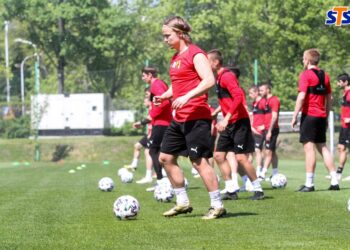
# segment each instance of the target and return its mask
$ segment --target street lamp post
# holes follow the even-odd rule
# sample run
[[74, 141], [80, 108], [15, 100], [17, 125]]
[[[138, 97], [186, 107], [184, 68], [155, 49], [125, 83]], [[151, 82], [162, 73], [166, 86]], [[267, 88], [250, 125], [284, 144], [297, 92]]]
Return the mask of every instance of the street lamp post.
[[7, 103], [11, 102], [10, 101], [10, 88], [9, 71], [9, 54], [8, 41], [8, 37], [9, 21], [6, 21], [4, 22], [5, 26], [5, 55], [6, 73], [6, 81], [7, 99]]
[[24, 81], [24, 66], [26, 61], [31, 58], [35, 56], [36, 55], [33, 55], [25, 57], [21, 63], [21, 93], [22, 110], [22, 115], [26, 114], [25, 113], [25, 106], [24, 93], [25, 91], [24, 84], [25, 86]]
[[40, 145], [38, 141], [39, 128], [40, 116], [41, 116], [39, 108], [38, 99], [38, 95], [40, 91], [40, 73], [39, 69], [40, 59], [39, 54], [38, 54], [36, 45], [30, 41], [24, 39], [18, 38], [16, 38], [15, 41], [16, 42], [27, 44], [33, 47], [35, 51], [34, 57], [35, 56], [36, 57], [35, 66], [35, 88], [34, 86], [35, 95], [33, 107], [34, 124], [35, 129], [34, 138], [36, 143], [35, 144], [35, 153], [34, 158], [36, 161], [40, 161], [40, 156], [41, 154], [40, 149]]

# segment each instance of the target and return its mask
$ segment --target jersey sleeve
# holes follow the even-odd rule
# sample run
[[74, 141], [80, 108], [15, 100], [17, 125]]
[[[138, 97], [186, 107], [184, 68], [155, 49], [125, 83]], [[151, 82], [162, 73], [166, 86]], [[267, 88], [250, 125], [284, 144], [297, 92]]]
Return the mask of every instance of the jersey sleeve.
[[276, 97], [272, 99], [270, 105], [271, 110], [274, 112], [279, 112], [280, 106], [280, 102], [278, 98]]
[[299, 79], [298, 91], [301, 92], [307, 93], [308, 87], [308, 76], [306, 71], [305, 71], [300, 74]]
[[233, 113], [244, 100], [243, 96], [244, 94], [243, 90], [239, 86], [237, 78], [232, 74], [230, 73], [224, 73], [221, 78], [221, 85], [222, 87], [227, 89], [232, 97], [233, 103], [232, 103], [228, 112], [231, 114], [233, 114]]

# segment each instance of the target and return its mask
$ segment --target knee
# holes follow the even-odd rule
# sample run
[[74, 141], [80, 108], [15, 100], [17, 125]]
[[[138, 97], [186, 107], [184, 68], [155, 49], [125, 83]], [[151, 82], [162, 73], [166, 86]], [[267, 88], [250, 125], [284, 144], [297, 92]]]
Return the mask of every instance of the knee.
[[339, 153], [341, 153], [345, 151], [345, 149], [344, 145], [339, 144], [337, 148]]
[[161, 153], [160, 154], [158, 159], [161, 164], [165, 165], [171, 161], [170, 157], [168, 155]]
[[247, 156], [244, 154], [236, 154], [236, 161], [239, 163], [243, 162], [246, 158], [247, 160]]
[[225, 161], [225, 155], [221, 153], [215, 152], [214, 154], [214, 158], [217, 163], [220, 163]]
[[138, 142], [134, 144], [134, 149], [136, 150], [140, 150], [142, 147], [142, 145]]

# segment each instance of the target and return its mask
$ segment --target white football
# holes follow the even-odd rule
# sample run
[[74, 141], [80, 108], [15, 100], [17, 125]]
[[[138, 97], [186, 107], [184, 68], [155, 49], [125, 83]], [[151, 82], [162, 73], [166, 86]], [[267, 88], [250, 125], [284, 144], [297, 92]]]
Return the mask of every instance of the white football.
[[273, 175], [270, 180], [272, 188], [284, 188], [287, 184], [287, 179], [285, 175], [279, 173], [274, 175]]
[[125, 168], [120, 168], [118, 171], [118, 176], [120, 176], [124, 173], [129, 171]]
[[137, 215], [140, 210], [140, 206], [139, 203], [136, 198], [133, 197], [129, 195], [125, 195], [120, 197], [114, 202], [113, 209], [115, 216], [120, 219], [132, 219], [136, 218]]
[[98, 185], [99, 189], [103, 191], [108, 191], [108, 192], [112, 191], [115, 185], [113, 181], [110, 177], [103, 177], [103, 178], [99, 180]]
[[171, 185], [165, 182], [163, 182], [155, 186], [154, 194], [154, 198], [158, 201], [165, 202], [170, 202], [171, 200], [174, 196], [174, 191]]
[[120, 177], [122, 182], [125, 183], [131, 183], [133, 180], [133, 173], [132, 173], [128, 171], [124, 172], [123, 172]]
[[350, 197], [347, 204], [347, 208], [350, 213]]

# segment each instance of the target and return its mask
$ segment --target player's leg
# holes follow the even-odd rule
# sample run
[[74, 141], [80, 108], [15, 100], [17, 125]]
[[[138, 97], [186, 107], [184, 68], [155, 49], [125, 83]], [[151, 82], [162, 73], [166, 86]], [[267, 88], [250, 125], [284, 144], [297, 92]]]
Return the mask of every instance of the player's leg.
[[261, 186], [256, 174], [255, 168], [249, 159], [248, 154], [254, 152], [254, 139], [252, 135], [250, 123], [249, 119], [243, 119], [236, 122], [236, 127], [233, 135], [234, 146], [234, 150], [238, 164], [238, 165], [242, 167], [248, 176], [252, 183], [253, 187], [254, 195], [250, 198], [254, 200], [259, 200], [264, 198], [264, 194]]
[[[233, 125], [229, 125], [227, 129], [221, 133], [219, 138], [217, 144], [216, 150], [214, 154], [214, 158], [220, 170], [223, 179], [225, 183], [225, 187], [222, 191], [223, 194], [222, 199], [228, 200], [228, 199], [232, 200], [236, 200], [238, 197], [236, 191], [238, 189], [235, 185], [235, 183], [232, 179], [232, 174], [231, 167], [235, 168], [234, 164], [236, 161], [235, 156], [231, 154], [230, 162], [228, 161], [227, 156], [229, 152], [233, 150], [233, 143], [231, 135], [233, 129]], [[237, 172], [237, 165], [236, 170]]]
[[210, 208], [208, 213], [201, 218], [205, 219], [215, 219], [220, 217], [226, 213], [221, 199], [218, 181], [214, 170], [209, 163], [208, 158], [212, 157], [211, 145], [210, 141], [211, 121], [207, 120], [196, 120], [187, 122], [184, 131], [185, 131], [186, 143], [190, 159], [202, 178], [203, 182], [206, 187], [209, 194], [210, 200]]
[[145, 159], [146, 173], [144, 177], [136, 182], [138, 184], [142, 184], [151, 183], [152, 181], [152, 165], [153, 167], [152, 159], [149, 153], [149, 149], [147, 148], [146, 147], [144, 151]]
[[185, 137], [181, 130], [183, 124], [173, 121], [172, 122], [166, 131], [164, 135], [160, 153], [159, 158], [160, 163], [162, 164], [172, 185], [173, 186], [176, 198], [176, 205], [169, 210], [162, 214], [167, 217], [174, 216], [184, 213], [190, 213], [193, 209], [190, 203], [185, 187], [184, 177], [183, 172], [180, 168], [177, 161], [178, 155], [182, 152], [186, 150], [186, 144]]
[[329, 188], [329, 190], [340, 190], [338, 180], [335, 166], [332, 154], [328, 148], [325, 143], [316, 143], [316, 147], [319, 153], [322, 155], [323, 159], [325, 165], [328, 170], [331, 177], [331, 185]]

